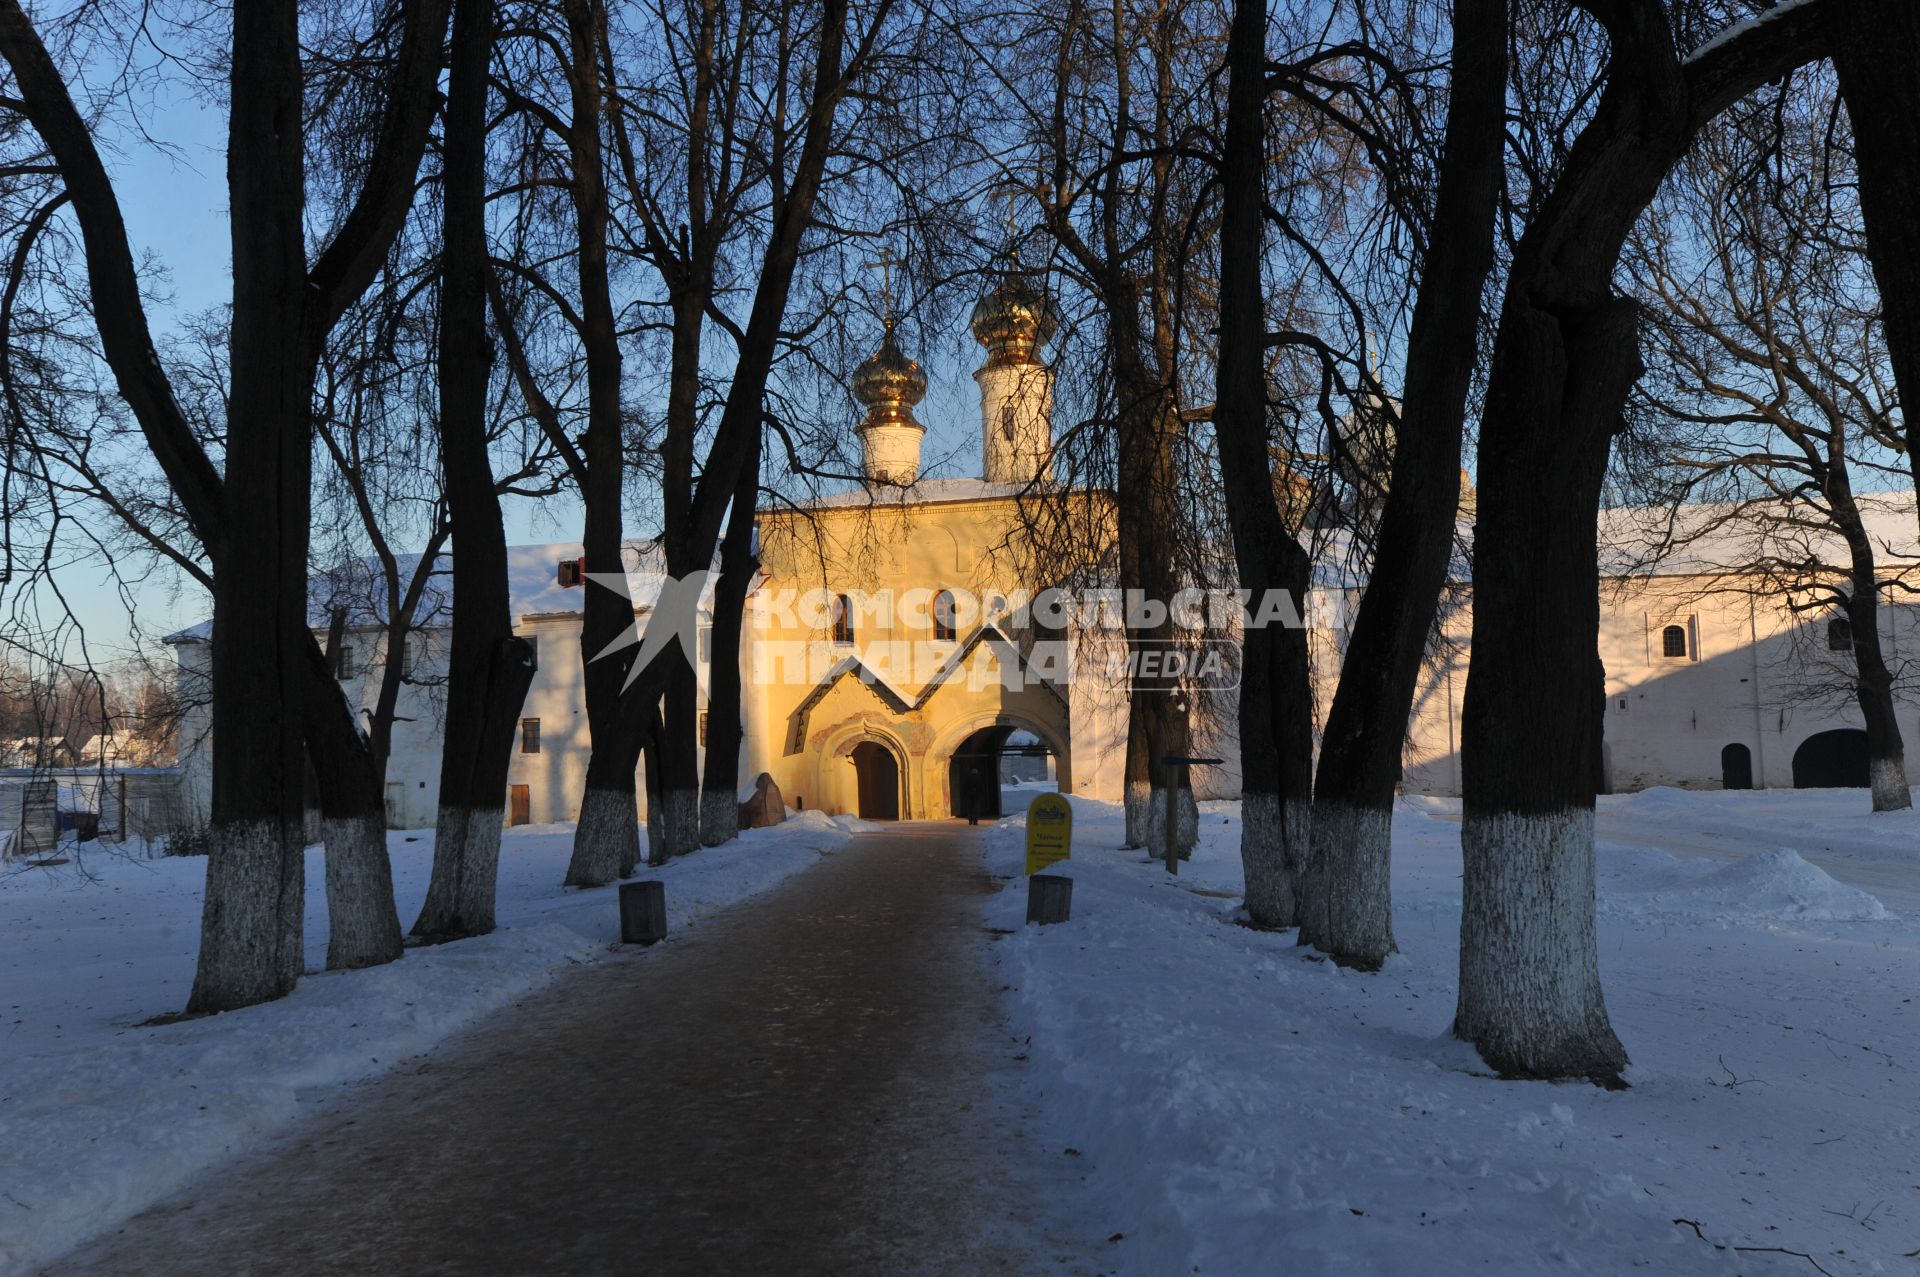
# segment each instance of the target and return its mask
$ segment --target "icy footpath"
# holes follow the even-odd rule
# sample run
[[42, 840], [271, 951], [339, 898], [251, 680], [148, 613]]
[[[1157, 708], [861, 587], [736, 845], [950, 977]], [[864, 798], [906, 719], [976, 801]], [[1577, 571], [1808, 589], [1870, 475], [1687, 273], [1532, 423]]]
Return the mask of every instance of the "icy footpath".
[[1920, 1109], [1914, 1098], [1920, 1023], [1911, 1000], [1920, 971], [1920, 929], [1785, 851], [1722, 867], [1609, 844], [1601, 847], [1601, 957], [1613, 1019], [1634, 1060], [1629, 1091], [1495, 1081], [1447, 1031], [1454, 1005], [1459, 899], [1458, 826], [1405, 809], [1396, 816], [1396, 929], [1402, 950], [1378, 976], [1353, 975], [1234, 921], [1240, 882], [1236, 805], [1208, 804], [1201, 847], [1176, 878], [1119, 846], [1118, 809], [1076, 801], [1075, 859], [1057, 868], [1076, 880], [1071, 923], [1025, 928], [1020, 816], [994, 829], [988, 858], [1008, 884], [987, 906], [989, 926], [1010, 931], [995, 947], [1014, 1031], [1028, 1041], [1027, 1088], [1043, 1140], [1084, 1174], [1084, 1190], [1056, 1204], [1062, 1228], [1084, 1237], [1101, 1271], [1124, 1275], [1300, 1273], [1436, 1277], [1459, 1273], [1814, 1273], [1806, 1259], [1754, 1247], [1807, 1252], [1830, 1274], [1909, 1272], [1920, 1245]]
[[[0, 1045], [0, 1273], [27, 1271], [137, 1212], [211, 1165], [294, 1120], [314, 1092], [384, 1072], [476, 1020], [539, 989], [568, 967], [604, 958], [618, 946], [617, 904], [613, 889], [583, 892], [560, 888], [571, 840], [571, 827], [551, 826], [508, 831], [501, 857], [500, 929], [486, 937], [409, 952], [400, 962], [361, 972], [311, 974], [283, 1001], [210, 1018], [151, 1028], [134, 1027], [139, 1019], [180, 1009], [191, 981], [204, 860], [131, 861], [107, 853], [83, 854], [78, 865], [0, 876]], [[859, 822], [811, 813], [649, 872], [666, 881], [670, 929], [681, 931], [715, 910], [770, 888], [840, 847]], [[424, 896], [433, 843], [430, 832], [389, 836], [402, 917], [410, 918]], [[308, 853], [308, 964], [323, 963], [326, 929], [321, 857]]]

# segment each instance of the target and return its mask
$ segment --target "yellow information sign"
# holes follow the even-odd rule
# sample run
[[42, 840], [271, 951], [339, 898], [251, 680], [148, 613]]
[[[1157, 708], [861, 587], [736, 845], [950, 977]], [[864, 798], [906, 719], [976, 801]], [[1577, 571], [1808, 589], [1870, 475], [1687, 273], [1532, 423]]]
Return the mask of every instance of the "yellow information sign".
[[1026, 836], [1026, 874], [1032, 875], [1070, 856], [1072, 821], [1072, 809], [1067, 799], [1057, 794], [1040, 794], [1029, 806]]

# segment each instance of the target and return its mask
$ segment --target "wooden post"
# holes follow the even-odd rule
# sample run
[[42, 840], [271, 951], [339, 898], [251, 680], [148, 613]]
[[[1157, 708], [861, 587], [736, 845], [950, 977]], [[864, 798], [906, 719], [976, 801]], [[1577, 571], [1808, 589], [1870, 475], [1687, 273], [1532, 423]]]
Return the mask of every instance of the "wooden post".
[[1169, 755], [1160, 760], [1167, 769], [1165, 784], [1167, 792], [1165, 865], [1167, 872], [1178, 876], [1179, 837], [1184, 795], [1192, 790], [1191, 767], [1197, 765], [1204, 766], [1219, 765], [1223, 759]]
[[650, 945], [664, 938], [667, 933], [664, 884], [657, 879], [622, 883], [619, 890], [619, 902], [622, 943]]
[[1069, 921], [1073, 880], [1063, 875], [1035, 874], [1028, 877], [1029, 895], [1026, 920], [1028, 924], [1049, 924]]

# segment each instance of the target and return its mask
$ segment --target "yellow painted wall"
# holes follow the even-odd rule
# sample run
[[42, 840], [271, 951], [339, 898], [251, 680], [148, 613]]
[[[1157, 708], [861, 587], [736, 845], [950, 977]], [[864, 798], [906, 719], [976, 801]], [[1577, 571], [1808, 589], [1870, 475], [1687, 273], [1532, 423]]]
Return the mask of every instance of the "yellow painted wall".
[[[863, 740], [879, 741], [902, 763], [902, 816], [913, 820], [951, 815], [948, 765], [954, 752], [974, 731], [1000, 724], [1031, 732], [1052, 747], [1062, 788], [1074, 788], [1083, 755], [1092, 762], [1088, 776], [1118, 775], [1118, 764], [1105, 759], [1112, 741], [1075, 738], [1070, 687], [1031, 686], [1019, 675], [1012, 646], [996, 635], [977, 642], [960, 668], [941, 682], [937, 671], [968, 645], [987, 619], [971, 605], [1036, 591], [1019, 537], [1019, 504], [1005, 494], [919, 503], [889, 502], [883, 494], [877, 503], [764, 513], [760, 521], [763, 581], [749, 613], [747, 693], [758, 730], [750, 734], [750, 769], [770, 772], [789, 800], [837, 814], [858, 810], [851, 749]], [[877, 600], [872, 610], [856, 609], [853, 644], [834, 644], [825, 604], [840, 593]], [[941, 589], [953, 591], [959, 604], [953, 642], [935, 640], [930, 601]], [[820, 695], [821, 678], [852, 656], [881, 674], [885, 691], [867, 687], [851, 672]]]

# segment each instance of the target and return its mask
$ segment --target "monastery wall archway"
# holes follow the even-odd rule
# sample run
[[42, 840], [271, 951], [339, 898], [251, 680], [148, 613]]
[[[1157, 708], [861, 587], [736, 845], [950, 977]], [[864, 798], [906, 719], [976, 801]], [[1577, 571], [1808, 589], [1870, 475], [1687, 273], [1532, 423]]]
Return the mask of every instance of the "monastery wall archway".
[[1050, 750], [1055, 761], [1055, 779], [1061, 793], [1072, 793], [1072, 769], [1068, 735], [1063, 726], [1044, 723], [1034, 716], [1016, 711], [1002, 710], [975, 714], [960, 718], [942, 728], [926, 753], [922, 767], [925, 813], [928, 819], [949, 819], [955, 814], [950, 778], [954, 756], [970, 738], [983, 730], [997, 727], [1031, 733]]
[[860, 807], [859, 775], [853, 751], [860, 745], [870, 743], [886, 749], [895, 758], [900, 794], [898, 819], [920, 819], [925, 811], [919, 762], [902, 739], [883, 722], [865, 718], [839, 726], [828, 738], [815, 759], [813, 790], [809, 805], [825, 811], [858, 814]]

